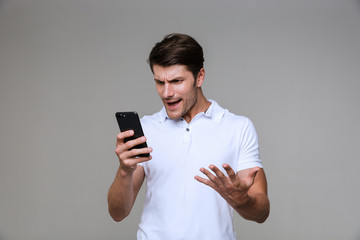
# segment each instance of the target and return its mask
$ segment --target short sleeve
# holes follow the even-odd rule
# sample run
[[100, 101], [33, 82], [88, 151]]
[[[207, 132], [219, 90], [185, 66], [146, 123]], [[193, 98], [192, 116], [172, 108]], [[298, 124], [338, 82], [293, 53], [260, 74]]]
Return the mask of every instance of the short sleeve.
[[250, 119], [246, 118], [245, 124], [244, 125], [240, 133], [240, 142], [239, 155], [237, 167], [237, 171], [239, 171], [245, 169], [256, 167], [261, 167], [262, 169], [262, 163], [260, 159], [259, 151], [258, 140], [257, 134], [254, 126]]

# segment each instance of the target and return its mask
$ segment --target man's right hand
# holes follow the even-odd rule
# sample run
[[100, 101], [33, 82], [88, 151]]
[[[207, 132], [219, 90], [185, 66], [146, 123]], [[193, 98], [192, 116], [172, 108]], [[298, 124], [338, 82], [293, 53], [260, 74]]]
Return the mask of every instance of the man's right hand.
[[[133, 147], [142, 143], [146, 142], [146, 138], [144, 136], [133, 140], [127, 141], [125, 144], [124, 139], [130, 137], [134, 135], [134, 131], [130, 129], [129, 131], [121, 132], [117, 135], [116, 148], [115, 152], [119, 159], [120, 165], [120, 169], [126, 174], [131, 174], [136, 170], [137, 164], [143, 162], [151, 160], [151, 155], [148, 157], [137, 157], [137, 155], [144, 154], [153, 152], [151, 147], [138, 149]], [[132, 150], [128, 150], [132, 148]]]
[[145, 142], [147, 138], [143, 137], [124, 142], [124, 138], [130, 137], [134, 135], [134, 131], [130, 130], [131, 131], [122, 132], [117, 135], [116, 148], [115, 152], [119, 159], [120, 165], [113, 183], [110, 188], [108, 194], [108, 206], [111, 217], [116, 221], [120, 221], [126, 217], [130, 212], [144, 179], [145, 175], [143, 167], [137, 167], [137, 164], [142, 162], [149, 161], [152, 157], [136, 157], [140, 154], [152, 153], [152, 148], [148, 147], [139, 149], [135, 148], [131, 150], [130, 149], [137, 145]]

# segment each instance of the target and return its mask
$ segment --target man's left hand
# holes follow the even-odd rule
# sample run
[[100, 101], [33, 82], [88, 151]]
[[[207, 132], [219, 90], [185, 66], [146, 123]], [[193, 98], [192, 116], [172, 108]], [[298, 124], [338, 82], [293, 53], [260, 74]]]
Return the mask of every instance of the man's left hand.
[[245, 207], [251, 200], [248, 194], [249, 190], [254, 183], [255, 177], [260, 168], [258, 167], [243, 170], [236, 173], [234, 171], [228, 164], [223, 164], [223, 168], [224, 168], [228, 176], [227, 176], [214, 165], [210, 165], [209, 168], [213, 173], [203, 167], [199, 170], [206, 175], [208, 179], [197, 176], [194, 176], [196, 180], [212, 188], [216, 191], [234, 208]]

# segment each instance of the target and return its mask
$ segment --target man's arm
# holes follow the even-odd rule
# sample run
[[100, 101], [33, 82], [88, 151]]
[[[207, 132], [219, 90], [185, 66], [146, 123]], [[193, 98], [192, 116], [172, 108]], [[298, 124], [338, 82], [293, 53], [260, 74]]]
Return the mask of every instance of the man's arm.
[[209, 179], [202, 178], [195, 175], [195, 179], [202, 183], [211, 187], [215, 190], [243, 217], [248, 220], [251, 220], [260, 223], [264, 222], [268, 217], [270, 209], [270, 203], [267, 194], [267, 185], [265, 173], [263, 169], [257, 167], [243, 170], [236, 173], [233, 170], [228, 164], [224, 164], [223, 167], [226, 171], [228, 176], [225, 176], [215, 165], [210, 165], [209, 167], [215, 174], [213, 174], [205, 168], [201, 168], [200, 171], [204, 173]]
[[143, 181], [145, 176], [143, 167], [136, 164], [138, 163], [148, 161], [152, 157], [134, 157], [140, 154], [149, 153], [153, 150], [150, 148], [134, 149], [129, 151], [129, 149], [137, 145], [146, 141], [145, 137], [141, 137], [137, 139], [124, 143], [124, 139], [133, 135], [134, 131], [129, 131], [118, 134], [117, 139], [115, 152], [119, 159], [120, 165], [114, 181], [111, 186], [108, 193], [108, 209], [111, 216], [115, 221], [120, 221], [127, 217], [131, 210]]

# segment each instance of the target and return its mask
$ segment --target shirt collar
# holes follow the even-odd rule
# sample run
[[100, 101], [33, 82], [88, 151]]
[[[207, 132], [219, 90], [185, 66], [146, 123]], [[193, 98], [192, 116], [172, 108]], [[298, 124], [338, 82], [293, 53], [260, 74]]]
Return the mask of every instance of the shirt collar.
[[[217, 122], [219, 122], [222, 118], [226, 111], [225, 109], [218, 105], [218, 104], [216, 101], [209, 99], [208, 100], [211, 104], [204, 114], [204, 116], [208, 117], [212, 119]], [[165, 108], [164, 105], [159, 113], [159, 121], [160, 123], [164, 123], [167, 119], [170, 119], [167, 114]]]
[[160, 123], [164, 123], [166, 120], [167, 119], [169, 118], [166, 112], [166, 110], [164, 106], [163, 106], [160, 112], [159, 113], [159, 121]]

